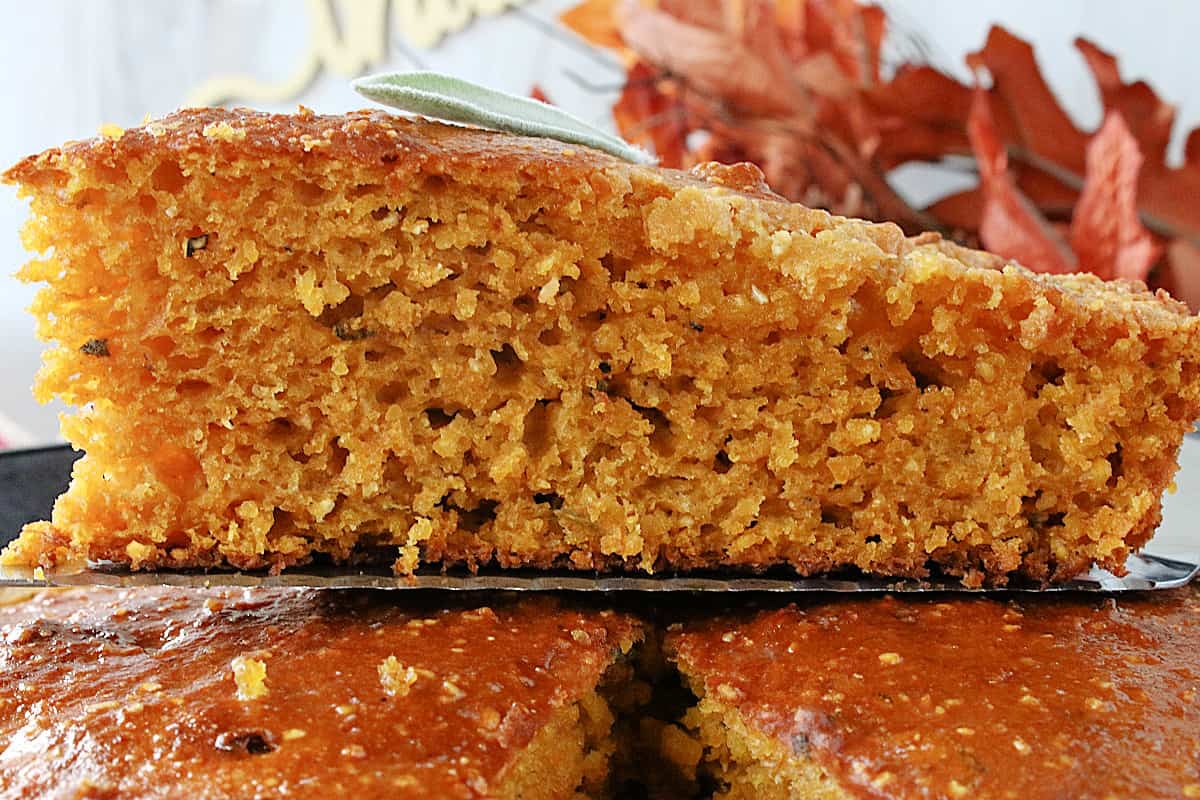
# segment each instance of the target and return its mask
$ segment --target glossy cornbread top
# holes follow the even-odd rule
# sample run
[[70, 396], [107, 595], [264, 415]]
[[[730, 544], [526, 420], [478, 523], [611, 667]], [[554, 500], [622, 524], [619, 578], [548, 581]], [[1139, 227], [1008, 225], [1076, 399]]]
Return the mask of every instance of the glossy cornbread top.
[[696, 624], [670, 634], [667, 644], [694, 687], [723, 707], [736, 709], [751, 727], [785, 742], [796, 756], [814, 759], [846, 793], [864, 798], [951, 797], [1027, 798], [1200, 796], [1200, 594], [1194, 588], [1128, 599], [1062, 598], [1002, 602], [990, 599], [902, 600], [894, 597], [780, 609]]
[[314, 792], [353, 792], [359, 797], [451, 797], [491, 795], [518, 754], [557, 711], [593, 690], [605, 667], [639, 635], [631, 619], [608, 611], [571, 611], [548, 602], [440, 609], [389, 606], [386, 595], [306, 591], [198, 592], [143, 590], [58, 593], [0, 610], [0, 739], [8, 743], [0, 758], [0, 783], [11, 797], [41, 797], [71, 789], [85, 796], [149, 797], [162, 795], [202, 797], [309, 796]]

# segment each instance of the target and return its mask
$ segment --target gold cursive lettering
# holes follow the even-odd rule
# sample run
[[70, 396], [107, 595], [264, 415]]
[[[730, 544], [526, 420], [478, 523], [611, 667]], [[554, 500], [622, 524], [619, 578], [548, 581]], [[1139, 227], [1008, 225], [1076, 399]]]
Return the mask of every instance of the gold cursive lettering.
[[496, 15], [529, 0], [306, 0], [306, 16], [309, 22], [309, 40], [307, 48], [291, 75], [280, 83], [270, 83], [245, 75], [218, 76], [205, 82], [189, 94], [188, 105], [218, 105], [232, 102], [281, 103], [299, 99], [305, 90], [325, 71], [347, 78], [356, 77], [372, 66], [383, 63], [388, 55], [390, 29], [394, 26], [398, 34], [416, 47], [429, 48], [435, 46], [446, 36], [464, 29], [476, 17]]

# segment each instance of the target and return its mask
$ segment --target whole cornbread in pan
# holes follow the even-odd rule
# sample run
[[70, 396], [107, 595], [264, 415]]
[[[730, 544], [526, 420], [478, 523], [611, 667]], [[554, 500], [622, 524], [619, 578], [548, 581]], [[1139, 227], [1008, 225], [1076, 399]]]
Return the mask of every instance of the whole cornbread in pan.
[[86, 452], [49, 522], [30, 524], [4, 560], [51, 567], [82, 558], [121, 561], [137, 569], [196, 567], [283, 568], [322, 555], [338, 561], [384, 558], [403, 574], [422, 564], [652, 571], [787, 566], [804, 575], [850, 566], [874, 573], [921, 577], [934, 568], [975, 581], [1068, 579], [1094, 562], [1114, 570], [1153, 533], [1183, 434], [1200, 414], [1200, 322], [1167, 296], [1082, 276], [1044, 276], [928, 236], [905, 238], [897, 227], [844, 219], [781, 201], [752, 166], [702, 165], [688, 174], [627, 163], [583, 147], [367, 112], [339, 116], [191, 109], [112, 136], [67, 145], [24, 160], [5, 174], [33, 203], [24, 241], [38, 255], [21, 275], [46, 284], [34, 305], [41, 335], [52, 341], [36, 391], [84, 408], [64, 423], [64, 436]]
[[718, 786], [720, 798], [1020, 798], [1200, 798], [1200, 590], [1188, 588], [1116, 599], [1065, 595], [1005, 601], [991, 598], [905, 600], [894, 597], [837, 601], [696, 620], [667, 634], [666, 651], [698, 699], [680, 723], [698, 744], [670, 749], [681, 771], [705, 775]]
[[609, 763], [618, 746], [611, 692], [624, 691], [630, 679], [625, 656], [642, 636], [638, 622], [612, 611], [565, 608], [549, 600], [519, 602], [496, 597], [491, 604], [452, 603], [445, 610], [409, 594], [401, 605], [391, 593], [285, 591], [96, 590], [48, 594], [0, 610], [0, 796], [6, 798], [216, 798], [352, 796], [358, 798], [560, 798], [609, 796]]

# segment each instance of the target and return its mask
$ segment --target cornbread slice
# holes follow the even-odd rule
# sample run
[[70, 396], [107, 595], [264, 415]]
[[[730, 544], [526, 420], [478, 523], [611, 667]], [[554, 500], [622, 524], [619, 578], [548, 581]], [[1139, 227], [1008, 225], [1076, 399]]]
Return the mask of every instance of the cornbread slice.
[[546, 602], [441, 608], [396, 605], [394, 595], [276, 590], [210, 592], [142, 589], [52, 593], [0, 611], [0, 794], [7, 798], [82, 797], [178, 797], [535, 798], [608, 797], [609, 760], [617, 746], [609, 703], [608, 675], [624, 680], [624, 657], [642, 634], [632, 618], [609, 611], [574, 610]]
[[333, 117], [200, 109], [28, 158], [5, 174], [33, 203], [25, 243], [39, 254], [20, 274], [47, 284], [34, 304], [41, 335], [53, 342], [35, 392], [84, 409], [64, 422], [64, 436], [86, 452], [49, 522], [28, 526], [5, 560], [48, 567], [85, 556], [146, 568], [218, 565], [281, 568], [323, 554], [337, 560], [387, 557], [403, 573], [422, 563], [651, 570], [786, 565], [806, 574], [850, 565], [870, 572], [920, 576], [932, 566], [973, 579], [1067, 579], [1095, 561], [1115, 570], [1155, 529], [1183, 434], [1200, 414], [1200, 321], [1165, 296], [1081, 276], [1042, 276], [927, 236], [906, 240], [897, 227], [848, 220], [783, 202], [767, 190], [754, 167], [705, 165], [690, 175], [634, 165], [576, 146], [363, 112]]
[[1116, 598], [1061, 596], [1054, 599], [853, 600], [699, 620], [667, 634], [665, 649], [699, 699], [682, 721], [704, 754], [676, 746], [667, 753], [696, 759], [678, 767], [708, 775], [718, 787], [714, 797], [840, 800], [851, 798], [1172, 798], [1200, 796], [1200, 588]]

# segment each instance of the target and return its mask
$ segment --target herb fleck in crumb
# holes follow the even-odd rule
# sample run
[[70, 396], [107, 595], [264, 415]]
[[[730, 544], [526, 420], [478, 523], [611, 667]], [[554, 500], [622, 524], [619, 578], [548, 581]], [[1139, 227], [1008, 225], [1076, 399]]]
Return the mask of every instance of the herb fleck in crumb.
[[95, 356], [106, 357], [110, 356], [107, 339], [99, 338], [95, 338], [89, 340], [80, 347], [80, 352], [86, 355]]
[[373, 331], [365, 328], [354, 328], [350, 327], [352, 321], [346, 320], [335, 323], [333, 330], [335, 335], [340, 339], [344, 341], [356, 341], [368, 338], [374, 335]]
[[205, 249], [208, 243], [209, 234], [202, 234], [197, 236], [187, 238], [184, 246], [185, 256], [188, 258], [192, 258], [196, 252], [200, 251]]
[[693, 322], [689, 322], [689, 326], [696, 332], [703, 332], [705, 329], [703, 325], [699, 323]]

